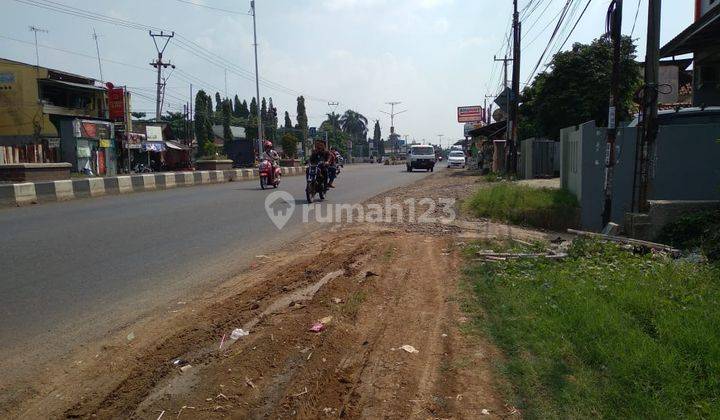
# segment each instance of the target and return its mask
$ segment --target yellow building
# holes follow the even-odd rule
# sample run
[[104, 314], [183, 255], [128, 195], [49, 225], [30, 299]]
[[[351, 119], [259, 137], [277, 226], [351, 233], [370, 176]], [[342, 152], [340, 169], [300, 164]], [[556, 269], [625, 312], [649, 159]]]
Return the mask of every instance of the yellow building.
[[113, 129], [108, 119], [107, 90], [93, 79], [61, 71], [0, 58], [0, 164], [25, 163], [70, 162], [76, 172], [88, 166], [93, 168], [95, 173], [103, 173], [107, 166], [106, 157], [114, 156], [114, 150], [104, 150], [112, 147]]

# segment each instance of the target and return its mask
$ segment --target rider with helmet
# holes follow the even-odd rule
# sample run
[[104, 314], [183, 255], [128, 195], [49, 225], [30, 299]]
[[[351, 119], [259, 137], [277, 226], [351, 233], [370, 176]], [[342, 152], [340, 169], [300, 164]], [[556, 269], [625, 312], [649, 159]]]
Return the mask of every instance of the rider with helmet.
[[278, 166], [280, 157], [278, 153], [273, 148], [273, 143], [266, 139], [263, 143], [263, 147], [264, 151], [261, 159], [266, 159], [270, 162], [272, 167], [270, 172], [274, 177], [275, 170]]
[[309, 161], [310, 164], [318, 165], [321, 174], [324, 182], [326, 186], [331, 187], [327, 184], [328, 182], [328, 166], [330, 165], [332, 157], [330, 152], [326, 149], [326, 145], [324, 141], [320, 140], [316, 140], [314, 144], [314, 149], [310, 156]]

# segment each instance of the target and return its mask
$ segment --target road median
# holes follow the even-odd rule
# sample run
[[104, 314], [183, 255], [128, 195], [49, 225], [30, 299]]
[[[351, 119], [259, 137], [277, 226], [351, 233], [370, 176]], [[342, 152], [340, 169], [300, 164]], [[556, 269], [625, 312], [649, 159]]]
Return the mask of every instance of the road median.
[[[13, 207], [44, 203], [55, 202], [84, 198], [162, 190], [181, 187], [229, 182], [253, 180], [258, 178], [258, 169], [234, 169], [221, 171], [168, 172], [78, 179], [4, 184], [0, 184], [0, 207]], [[304, 174], [305, 167], [282, 167], [282, 176], [294, 176]]]

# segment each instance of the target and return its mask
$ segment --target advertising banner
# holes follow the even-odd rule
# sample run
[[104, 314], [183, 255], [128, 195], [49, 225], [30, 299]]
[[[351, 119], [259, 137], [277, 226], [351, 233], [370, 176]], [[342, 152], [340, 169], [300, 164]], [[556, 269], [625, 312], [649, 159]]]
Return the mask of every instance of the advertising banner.
[[111, 120], [116, 121], [124, 121], [125, 117], [125, 92], [124, 88], [112, 88], [108, 90], [109, 116]]
[[484, 117], [484, 111], [483, 107], [478, 105], [479, 106], [462, 106], [457, 108], [458, 122], [462, 123], [469, 122], [478, 122], [483, 121]]

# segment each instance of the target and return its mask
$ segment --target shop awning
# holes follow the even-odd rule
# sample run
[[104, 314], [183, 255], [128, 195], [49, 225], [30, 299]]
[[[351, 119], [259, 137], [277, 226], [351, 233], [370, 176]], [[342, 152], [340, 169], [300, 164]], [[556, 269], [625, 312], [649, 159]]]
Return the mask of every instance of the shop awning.
[[166, 150], [165, 142], [144, 142], [143, 141], [142, 146], [143, 151], [158, 152], [162, 152]]
[[707, 50], [711, 48], [718, 48], [718, 39], [720, 39], [720, 7], [713, 7], [697, 21], [691, 25], [660, 49], [660, 58], [680, 55], [694, 52], [700, 50]]
[[486, 137], [491, 138], [494, 136], [504, 132], [507, 127], [507, 120], [502, 120], [470, 131], [469, 134], [473, 137]]
[[165, 144], [168, 149], [177, 150], [188, 150], [190, 149], [176, 142], [170, 141], [165, 141]]
[[62, 86], [70, 88], [80, 89], [84, 89], [100, 91], [105, 91], [107, 88], [88, 84], [84, 84], [65, 81], [60, 80], [46, 79], [39, 79], [39, 83]]

